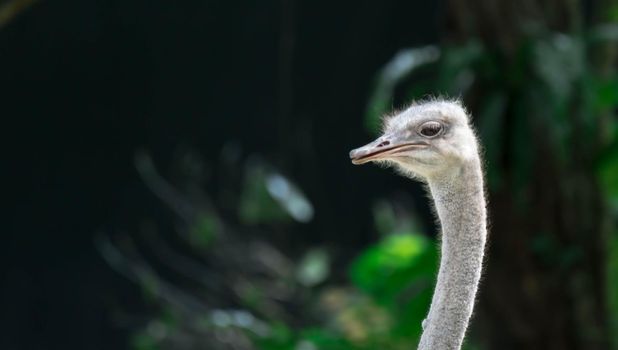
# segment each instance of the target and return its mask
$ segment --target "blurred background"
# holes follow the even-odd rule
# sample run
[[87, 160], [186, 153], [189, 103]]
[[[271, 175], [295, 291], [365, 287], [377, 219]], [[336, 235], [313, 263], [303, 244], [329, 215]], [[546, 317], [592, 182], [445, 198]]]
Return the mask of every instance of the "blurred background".
[[469, 108], [484, 145], [490, 205], [491, 236], [483, 281], [464, 349], [612, 349], [618, 344], [618, 77], [616, 73], [618, 4], [617, 0], [423, 1], [4, 0], [0, 2], [0, 83], [5, 185], [0, 256], [0, 349], [165, 349], [358, 350], [415, 348], [432, 293], [438, 264], [436, 226], [422, 186], [376, 166], [353, 167], [347, 151], [371, 140], [378, 133], [380, 116], [413, 100], [436, 96], [461, 98]]

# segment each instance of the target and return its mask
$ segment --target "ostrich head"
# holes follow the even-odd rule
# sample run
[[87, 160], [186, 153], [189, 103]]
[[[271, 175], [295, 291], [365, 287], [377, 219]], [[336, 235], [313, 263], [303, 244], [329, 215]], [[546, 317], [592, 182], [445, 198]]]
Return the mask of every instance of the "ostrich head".
[[486, 213], [481, 162], [475, 135], [469, 124], [467, 113], [458, 102], [446, 101], [432, 101], [412, 106], [400, 113], [385, 119], [383, 135], [373, 142], [350, 152], [350, 156], [354, 165], [374, 161], [393, 166], [406, 175], [419, 178], [427, 183], [440, 221], [442, 236], [441, 261], [435, 290], [428, 316], [423, 324], [423, 330], [418, 349], [423, 350], [445, 349], [456, 350], [461, 348], [467, 326], [472, 313], [476, 293], [482, 270], [482, 263], [487, 232], [486, 225]]
[[391, 165], [409, 176], [415, 177], [419, 176], [426, 180], [455, 171], [463, 164], [478, 158], [476, 139], [472, 130], [469, 126], [467, 114], [459, 102], [443, 101], [432, 101], [426, 103], [413, 105], [402, 112], [385, 118], [383, 128], [384, 132], [378, 139], [366, 145], [351, 151], [349, 156], [354, 164], [361, 164], [373, 161]]

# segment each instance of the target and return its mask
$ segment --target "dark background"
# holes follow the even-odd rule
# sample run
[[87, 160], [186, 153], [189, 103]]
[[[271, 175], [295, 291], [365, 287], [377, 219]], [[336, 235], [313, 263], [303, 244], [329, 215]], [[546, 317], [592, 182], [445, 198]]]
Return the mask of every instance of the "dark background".
[[[348, 224], [348, 228], [330, 227], [311, 239], [319, 243], [329, 236], [331, 241], [360, 246], [371, 241], [367, 216], [371, 195], [389, 189], [387, 182], [359, 191], [359, 187], [380, 170], [353, 171], [347, 160], [347, 151], [370, 138], [361, 121], [375, 72], [400, 48], [436, 42], [440, 31], [439, 3], [399, 1], [314, 1], [301, 3], [229, 1], [38, 1], [0, 29], [1, 108], [5, 149], [5, 212], [3, 241], [0, 247], [0, 349], [96, 349], [124, 348], [130, 328], [114, 322], [113, 309], [136, 311], [145, 309], [138, 288], [109, 268], [93, 245], [96, 232], [130, 229], [135, 217], [156, 213], [154, 200], [136, 174], [132, 161], [136, 149], [148, 149], [164, 170], [180, 146], [195, 147], [205, 159], [216, 159], [225, 143], [233, 139], [246, 153], [277, 154], [277, 158], [307, 191], [320, 211], [313, 226], [326, 227], [330, 221]], [[310, 128], [309, 139], [282, 150], [282, 131], [292, 137], [302, 128]], [[313, 147], [322, 164], [317, 170], [299, 160], [308, 147]], [[281, 34], [286, 25], [294, 28], [287, 39]], [[281, 67], [287, 54], [293, 56], [292, 65]], [[342, 215], [344, 220], [329, 220], [328, 215]], [[406, 181], [390, 176], [389, 182]], [[285, 39], [293, 45], [286, 50]]]
[[[618, 0], [439, 1], [316, 1], [0, 0], [0, 106], [5, 216], [0, 225], [0, 349], [298, 349], [303, 343], [341, 345], [335, 349], [414, 348], [428, 304], [437, 262], [434, 221], [422, 186], [378, 167], [352, 167], [347, 152], [373, 139], [376, 132], [368, 125], [386, 111], [429, 96], [459, 97], [466, 104], [482, 142], [492, 231], [481, 291], [464, 349], [605, 350], [618, 343], [618, 124], [616, 114], [618, 103]], [[275, 173], [291, 181], [314, 207], [316, 215], [307, 224], [291, 218], [266, 185]], [[431, 44], [439, 57], [390, 77], [383, 72], [398, 52]], [[207, 318], [213, 315], [230, 318], [237, 311], [267, 325], [272, 333], [261, 338], [256, 330]], [[329, 270], [313, 284], [303, 284], [296, 272], [314, 263]], [[339, 295], [342, 308], [324, 312], [324, 296]], [[247, 287], [257, 286], [258, 302], [247, 301]], [[408, 59], [418, 57], [419, 49], [403, 52]], [[353, 316], [341, 323], [343, 313]]]

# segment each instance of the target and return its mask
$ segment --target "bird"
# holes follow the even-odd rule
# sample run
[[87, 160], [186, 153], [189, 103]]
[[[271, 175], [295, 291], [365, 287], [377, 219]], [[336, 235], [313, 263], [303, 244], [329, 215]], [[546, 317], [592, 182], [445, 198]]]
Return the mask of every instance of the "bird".
[[424, 183], [433, 202], [441, 233], [440, 261], [436, 284], [427, 316], [421, 325], [423, 329], [418, 346], [419, 350], [460, 350], [472, 315], [476, 296], [483, 268], [483, 261], [488, 232], [483, 166], [478, 138], [471, 124], [470, 115], [459, 100], [432, 99], [414, 103], [400, 112], [395, 112], [383, 118], [383, 131], [381, 136], [371, 143], [353, 150], [349, 154], [353, 164], [378, 163], [395, 169], [403, 175]]

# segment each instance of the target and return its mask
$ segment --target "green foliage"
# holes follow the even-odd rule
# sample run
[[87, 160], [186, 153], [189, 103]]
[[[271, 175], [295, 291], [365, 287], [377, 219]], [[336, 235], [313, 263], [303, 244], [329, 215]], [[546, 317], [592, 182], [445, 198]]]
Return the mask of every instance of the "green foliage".
[[[523, 189], [531, 180], [533, 166], [539, 151], [530, 140], [541, 135], [547, 136], [548, 143], [558, 162], [565, 165], [576, 135], [591, 143], [594, 139], [600, 113], [618, 105], [618, 79], [600, 79], [592, 73], [585, 56], [586, 38], [545, 34], [521, 45], [512, 61], [507, 62], [490, 49], [473, 40], [458, 46], [435, 47], [431, 46], [400, 51], [380, 72], [367, 109], [365, 122], [367, 130], [378, 131], [381, 116], [392, 109], [396, 94], [411, 98], [423, 98], [429, 93], [465, 98], [479, 84], [490, 91], [476, 107], [475, 117], [484, 146], [489, 189], [497, 192], [505, 186], [506, 168], [514, 189]], [[209, 330], [230, 329], [247, 334], [256, 347], [263, 350], [335, 350], [412, 349], [420, 339], [422, 322], [430, 305], [439, 259], [435, 242], [420, 234], [410, 218], [403, 218], [384, 200], [374, 207], [375, 230], [384, 238], [359, 254], [350, 265], [348, 285], [335, 285], [331, 280], [332, 258], [325, 248], [309, 248], [303, 256], [284, 266], [277, 266], [253, 279], [244, 274], [242, 282], [233, 286], [235, 300], [250, 318], [250, 322], [236, 322], [228, 311], [208, 309], [213, 313], [202, 315], [200, 327]], [[260, 225], [290, 228], [295, 223], [305, 223], [313, 218], [313, 207], [301, 190], [289, 179], [263, 163], [253, 162], [246, 167], [237, 208], [240, 224], [249, 227]], [[561, 267], [566, 272], [582, 257], [581, 247], [566, 247], [550, 232], [540, 232], [527, 244], [541, 265]], [[618, 128], [610, 122], [608, 134], [609, 146], [596, 158], [597, 174], [605, 191], [618, 209]], [[224, 220], [209, 212], [195, 215], [189, 226], [189, 239], [200, 251], [213, 251]], [[172, 332], [177, 326], [160, 317], [134, 337], [133, 347], [138, 350], [157, 350], [162, 329]], [[609, 291], [611, 308], [618, 315], [618, 238], [613, 237], [609, 267]], [[286, 293], [304, 296], [292, 304], [305, 319], [293, 322], [282, 316], [281, 305], [273, 300]], [[147, 273], [139, 280], [150, 300], [161, 298], [162, 291], [181, 294]], [[574, 98], [579, 98], [576, 115], [581, 125], [577, 132], [570, 121]], [[514, 191], [513, 195], [524, 209], [527, 200], [525, 191]], [[396, 90], [411, 77], [415, 78], [413, 86], [405, 86], [403, 95]], [[142, 162], [141, 172], [148, 174], [153, 172], [151, 163]], [[269, 259], [264, 265], [285, 265], [266, 253]], [[171, 192], [164, 186], [158, 185], [162, 193]], [[161, 181], [150, 176], [152, 184]], [[465, 344], [470, 350], [474, 344]]]
[[435, 91], [448, 96], [461, 97], [471, 86], [475, 77], [476, 72], [476, 68], [487, 53], [478, 41], [472, 40], [461, 46], [450, 46], [443, 48], [442, 59], [436, 63], [439, 65], [437, 77], [434, 81], [433, 90], [426, 91], [425, 94]]
[[133, 349], [138, 350], [158, 350], [159, 346], [157, 345], [157, 341], [151, 336], [147, 334], [143, 333], [139, 333], [134, 335], [132, 341]]
[[618, 105], [618, 77], [613, 77], [615, 78], [604, 80], [594, 80], [595, 85], [594, 88], [596, 93], [594, 95], [596, 98], [594, 104], [600, 108], [611, 108]]
[[239, 208], [239, 216], [244, 223], [249, 224], [258, 224], [269, 223], [288, 222], [292, 219], [301, 222], [309, 222], [313, 217], [313, 207], [309, 201], [298, 187], [285, 177], [262, 164], [258, 163], [248, 165], [248, 167], [245, 177], [245, 181]]
[[428, 249], [430, 245], [427, 238], [419, 235], [407, 234], [398, 234], [389, 236], [377, 245], [368, 249], [356, 259], [351, 268], [351, 279], [356, 286], [370, 295], [381, 304], [387, 304], [394, 303], [398, 294], [411, 284], [430, 282], [435, 271], [435, 254], [432, 254], [433, 249]]
[[351, 350], [356, 348], [349, 341], [337, 335], [320, 328], [314, 328], [303, 331], [301, 335], [301, 339], [297, 345], [296, 349], [309, 350], [325, 349], [326, 350]]
[[[521, 46], [512, 61], [507, 61], [477, 41], [471, 40], [457, 46], [447, 46], [437, 49], [432, 59], [406, 69], [386, 69], [397, 65], [402, 60], [401, 53], [394, 57], [380, 74], [368, 110], [366, 120], [369, 130], [374, 131], [379, 116], [389, 113], [397, 104], [395, 92], [397, 88], [407, 89], [406, 101], [410, 98], [418, 99], [430, 95], [445, 95], [451, 97], [467, 97], [475, 85], [483, 86], [490, 94], [484, 95], [475, 115], [487, 154], [489, 187], [497, 189], [503, 176], [499, 167], [499, 155], [506, 152], [512, 155], [512, 164], [515, 183], [521, 188], [530, 178], [532, 165], [538, 153], [529, 141], [540, 133], [551, 141], [553, 150], [563, 162], [567, 158], [575, 137], [595, 140], [599, 110], [610, 108], [618, 104], [618, 79], [602, 79], [595, 75], [587, 60], [586, 53], [589, 43], [582, 37], [572, 35], [544, 33], [532, 38]], [[576, 102], [580, 102], [578, 114], [583, 126], [575, 132], [572, 124], [567, 118]], [[514, 106], [512, 124], [507, 127], [504, 121], [507, 105]], [[417, 74], [421, 68], [435, 73], [428, 76]], [[503, 149], [505, 132], [509, 133], [507, 149]], [[405, 51], [409, 55], [413, 56], [421, 48]], [[415, 83], [402, 86], [398, 85], [411, 79]], [[610, 27], [612, 34], [617, 28]], [[604, 32], [611, 31], [606, 27]]]
[[259, 349], [264, 350], [294, 350], [296, 343], [296, 337], [293, 331], [284, 324], [282, 323], [274, 323], [270, 325], [270, 332], [268, 336], [264, 337], [253, 337], [254, 343]]
[[389, 236], [377, 245], [366, 250], [353, 264], [351, 270], [351, 279], [356, 286], [369, 295], [377, 304], [385, 307], [395, 320], [392, 334], [401, 337], [410, 337], [417, 340], [421, 332], [421, 324], [428, 310], [431, 299], [431, 294], [437, 269], [437, 251], [426, 237], [416, 234], [398, 234]]
[[218, 226], [216, 218], [212, 213], [207, 212], [203, 212], [196, 218], [192, 226], [190, 227], [189, 234], [191, 241], [193, 244], [198, 246], [203, 249], [206, 249], [212, 242], [216, 236], [216, 232], [218, 231]]
[[163, 313], [159, 318], [150, 321], [147, 327], [133, 336], [132, 341], [133, 349], [138, 350], [156, 350], [166, 348], [160, 344], [166, 334], [173, 332], [175, 324], [175, 322], [169, 313]]
[[273, 336], [254, 340], [260, 350], [319, 350], [352, 350], [359, 349], [340, 336], [322, 328], [316, 328], [308, 329], [295, 333], [284, 325], [280, 324], [274, 328]]
[[256, 166], [248, 169], [245, 175], [245, 181], [240, 203], [239, 208], [239, 216], [242, 221], [247, 224], [254, 224], [275, 222], [290, 221], [289, 217], [270, 194], [266, 185], [268, 173], [264, 167]]
[[155, 301], [159, 292], [160, 287], [157, 279], [152, 276], [148, 274], [145, 274], [140, 277], [139, 282], [142, 290], [143, 298], [149, 301]]
[[326, 251], [322, 249], [312, 249], [302, 259], [298, 265], [296, 276], [298, 281], [304, 286], [311, 287], [319, 284], [325, 281], [329, 275], [330, 271], [330, 258]]
[[381, 117], [385, 111], [392, 109], [392, 101], [395, 89], [398, 83], [407, 76], [435, 62], [439, 57], [439, 49], [434, 46], [425, 46], [427, 47], [416, 48], [400, 51], [380, 72], [376, 82], [376, 86], [371, 97], [368, 104], [365, 122], [365, 126], [371, 131], [376, 132], [379, 130], [381, 123]]
[[[335, 320], [333, 324], [294, 331], [279, 323], [273, 325], [269, 336], [255, 339], [255, 343], [263, 350], [311, 349], [338, 350], [400, 349], [411, 348], [418, 342], [421, 332], [421, 324], [427, 312], [431, 299], [434, 280], [437, 270], [437, 251], [429, 239], [417, 234], [405, 233], [390, 235], [358, 256], [352, 264], [350, 270], [350, 279], [359, 292], [350, 291], [341, 293], [340, 297], [345, 299], [342, 307], [327, 318]], [[308, 256], [318, 254], [311, 252]], [[310, 259], [323, 259], [314, 257]]]
[[[618, 129], [615, 114], [618, 103], [618, 76], [602, 76], [590, 57], [591, 47], [609, 41], [618, 42], [618, 25], [607, 24], [583, 33], [574, 34], [554, 33], [544, 30], [530, 32], [513, 53], [507, 53], [472, 40], [457, 45], [440, 47], [434, 59], [409, 69], [389, 70], [390, 74], [380, 73], [365, 120], [368, 130], [375, 131], [376, 119], [411, 99], [422, 99], [429, 95], [463, 98], [474, 111], [473, 116], [484, 146], [488, 187], [491, 192], [505, 195], [524, 214], [535, 197], [530, 190], [540, 163], [549, 161], [548, 168], [568, 174], [573, 173], [573, 167], [586, 166], [590, 173], [583, 176], [594, 176], [591, 165], [595, 165], [602, 192], [612, 205], [614, 224], [618, 217]], [[383, 246], [370, 248], [354, 265], [352, 279], [362, 290], [371, 295], [382, 305], [389, 306], [397, 297], [397, 293], [390, 289], [399, 290], [404, 280], [413, 285], [415, 277], [426, 276], [422, 271], [398, 279], [391, 269], [383, 260], [387, 259], [391, 264], [398, 261], [387, 254], [387, 241]], [[539, 264], [568, 273], [586, 257], [584, 248], [576, 244], [565, 244], [556, 232], [538, 232], [527, 244]], [[612, 243], [609, 264], [609, 292], [615, 323], [618, 328], [618, 247], [614, 236]], [[400, 59], [398, 54], [385, 67], [395, 66]], [[618, 7], [613, 7], [609, 16], [614, 16]]]

